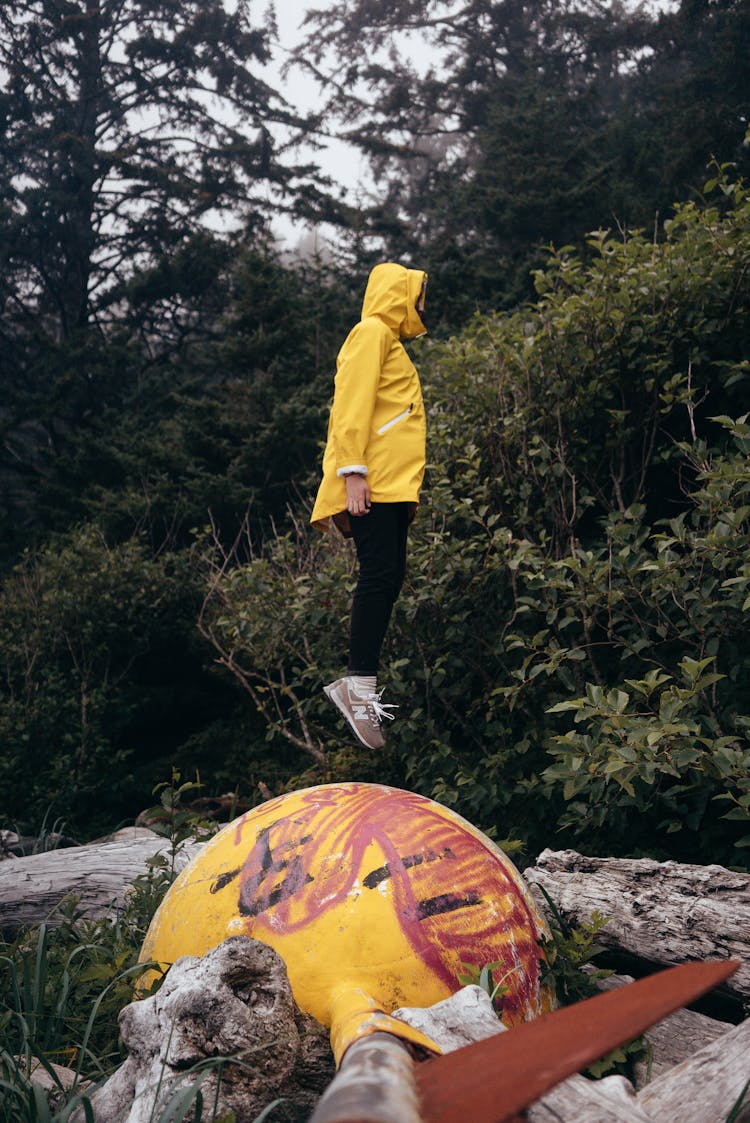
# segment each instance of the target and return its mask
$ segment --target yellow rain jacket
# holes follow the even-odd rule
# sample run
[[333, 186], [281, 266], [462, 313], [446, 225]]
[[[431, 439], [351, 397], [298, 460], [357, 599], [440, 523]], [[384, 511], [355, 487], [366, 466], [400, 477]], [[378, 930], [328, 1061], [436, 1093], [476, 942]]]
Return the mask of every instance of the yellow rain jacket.
[[409, 502], [417, 504], [425, 466], [426, 422], [419, 377], [400, 340], [427, 333], [416, 307], [427, 273], [392, 263], [376, 265], [370, 274], [364, 298], [361, 321], [352, 329], [337, 357], [334, 398], [330, 414], [322, 480], [311, 517], [311, 524], [325, 532], [330, 516], [345, 534], [349, 531], [344, 474], [356, 472], [366, 476], [374, 503]]

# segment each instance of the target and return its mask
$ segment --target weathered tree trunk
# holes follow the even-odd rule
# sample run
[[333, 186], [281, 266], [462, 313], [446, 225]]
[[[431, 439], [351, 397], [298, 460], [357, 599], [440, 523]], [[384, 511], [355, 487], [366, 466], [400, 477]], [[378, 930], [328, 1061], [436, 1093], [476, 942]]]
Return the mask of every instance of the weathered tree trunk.
[[[650, 1118], [661, 1123], [706, 1123], [726, 1120], [750, 1079], [750, 1021], [749, 1019], [645, 1087], [638, 1095], [638, 1102]], [[750, 1096], [747, 1096], [735, 1119], [735, 1123], [750, 1123]]]
[[524, 876], [530, 885], [544, 888], [563, 917], [575, 926], [589, 920], [595, 909], [609, 918], [606, 925], [596, 938], [602, 945], [660, 965], [718, 958], [737, 958], [744, 964], [725, 985], [727, 993], [746, 999], [750, 996], [750, 876], [717, 866], [697, 866], [643, 859], [588, 858], [573, 851], [554, 852], [546, 849]]
[[[96, 1123], [150, 1123], [157, 1119], [181, 1119], [188, 1103], [190, 1117], [208, 1119], [230, 1117], [249, 1122], [279, 1097], [288, 1100], [298, 1111], [309, 1113], [335, 1072], [326, 1029], [296, 1006], [282, 958], [267, 945], [243, 936], [234, 936], [200, 957], [185, 956], [175, 962], [157, 994], [124, 1007], [118, 1022], [129, 1059], [90, 1097]], [[73, 1117], [75, 1123], [83, 1123], [84, 1113], [80, 1107]], [[196, 1090], [200, 1092], [205, 1111], [197, 1110]]]
[[[147, 872], [147, 861], [160, 853], [170, 857], [170, 841], [142, 828], [126, 828], [110, 841], [52, 851], [46, 853], [0, 862], [0, 931], [11, 936], [22, 928], [45, 922], [53, 927], [60, 922], [60, 907], [63, 902], [76, 898], [81, 913], [88, 917], [101, 916], [123, 907], [127, 888], [136, 877]], [[200, 848], [200, 843], [184, 843], [175, 856], [175, 869], [182, 869]]]
[[[734, 1027], [730, 1024], [688, 1009], [681, 1009], [648, 1029], [644, 1035], [648, 1048], [648, 1055], [634, 1064], [634, 1081], [636, 1090], [640, 1090], [653, 1080], [663, 1075], [682, 1062], [692, 1057], [701, 1049], [717, 1040]], [[613, 975], [599, 983], [600, 990], [608, 990], [634, 982], [633, 977], [625, 975]]]
[[[656, 1123], [655, 1119], [644, 1111], [631, 1084], [623, 1076], [610, 1076], [598, 1081], [592, 1081], [577, 1074], [558, 1085], [528, 1109], [526, 1115], [528, 1123]], [[673, 1117], [659, 1117], [659, 1123], [682, 1123]]]

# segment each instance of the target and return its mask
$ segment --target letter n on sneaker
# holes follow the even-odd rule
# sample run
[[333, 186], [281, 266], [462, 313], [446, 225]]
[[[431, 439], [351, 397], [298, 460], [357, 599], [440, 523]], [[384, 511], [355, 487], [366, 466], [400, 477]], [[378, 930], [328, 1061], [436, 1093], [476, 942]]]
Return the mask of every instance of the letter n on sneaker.
[[392, 720], [394, 716], [389, 710], [398, 707], [380, 702], [382, 692], [374, 692], [363, 695], [358, 693], [353, 687], [349, 678], [345, 677], [333, 682], [323, 688], [325, 694], [346, 719], [360, 743], [367, 748], [376, 749], [382, 748], [385, 742], [381, 728], [383, 718]]

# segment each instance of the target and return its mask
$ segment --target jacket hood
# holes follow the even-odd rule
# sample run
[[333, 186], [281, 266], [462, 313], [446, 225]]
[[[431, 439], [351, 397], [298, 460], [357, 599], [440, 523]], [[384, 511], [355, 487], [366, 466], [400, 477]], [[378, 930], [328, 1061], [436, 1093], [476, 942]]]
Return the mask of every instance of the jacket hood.
[[376, 265], [370, 273], [363, 303], [362, 319], [375, 315], [400, 337], [411, 338], [426, 334], [426, 329], [416, 308], [416, 304], [427, 276], [426, 272], [407, 268], [399, 264], [390, 262]]

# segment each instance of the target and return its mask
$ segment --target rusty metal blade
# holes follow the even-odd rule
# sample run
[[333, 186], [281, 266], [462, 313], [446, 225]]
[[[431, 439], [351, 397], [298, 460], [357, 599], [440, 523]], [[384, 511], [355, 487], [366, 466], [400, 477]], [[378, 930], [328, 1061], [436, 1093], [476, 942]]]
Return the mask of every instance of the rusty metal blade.
[[737, 960], [683, 964], [557, 1011], [503, 1033], [416, 1066], [423, 1123], [510, 1123], [523, 1110], [564, 1079], [637, 1036], [669, 1014], [691, 1002], [729, 977], [741, 966]]

